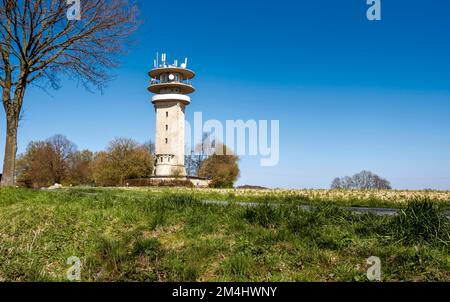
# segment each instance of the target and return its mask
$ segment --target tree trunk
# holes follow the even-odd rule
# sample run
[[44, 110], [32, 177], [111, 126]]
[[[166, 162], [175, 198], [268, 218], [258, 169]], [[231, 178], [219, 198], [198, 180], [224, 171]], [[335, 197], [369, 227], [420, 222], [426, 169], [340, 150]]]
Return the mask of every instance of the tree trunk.
[[[21, 110], [25, 93], [27, 77], [26, 72], [21, 72], [19, 83], [14, 92], [14, 99], [12, 103], [10, 100], [10, 84], [4, 89], [2, 99], [5, 111], [7, 121], [6, 134], [6, 141], [3, 168], [3, 173], [1, 183], [1, 187], [10, 187], [15, 185], [15, 167], [17, 151], [17, 135]], [[21, 69], [25, 69], [22, 66]]]
[[14, 186], [15, 182], [15, 165], [17, 150], [17, 140], [18, 116], [13, 113], [6, 114], [7, 118], [6, 141], [4, 157], [3, 168], [3, 173], [1, 183], [2, 187], [10, 186]]

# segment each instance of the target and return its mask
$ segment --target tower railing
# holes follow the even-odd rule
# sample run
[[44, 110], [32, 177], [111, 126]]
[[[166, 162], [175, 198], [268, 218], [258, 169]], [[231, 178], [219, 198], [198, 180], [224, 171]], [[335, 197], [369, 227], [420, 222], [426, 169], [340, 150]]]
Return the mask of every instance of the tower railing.
[[166, 81], [162, 81], [158, 79], [151, 79], [150, 85], [165, 84], [182, 84], [186, 85], [193, 86], [192, 82], [189, 80], [181, 80]]

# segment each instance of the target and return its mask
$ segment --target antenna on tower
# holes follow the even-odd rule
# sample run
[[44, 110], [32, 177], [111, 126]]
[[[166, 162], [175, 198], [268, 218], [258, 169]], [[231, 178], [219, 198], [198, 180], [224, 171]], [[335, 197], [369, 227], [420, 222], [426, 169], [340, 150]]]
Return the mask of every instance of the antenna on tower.
[[185, 58], [185, 59], [184, 63], [181, 64], [181, 68], [186, 69], [187, 68], [188, 58]]
[[156, 55], [155, 64], [155, 68], [158, 68], [159, 66], [159, 52], [157, 52]]
[[174, 66], [177, 67], [178, 67], [178, 61], [176, 58], [174, 61]]
[[164, 53], [162, 53], [162, 62], [164, 68], [166, 65], [166, 54]]

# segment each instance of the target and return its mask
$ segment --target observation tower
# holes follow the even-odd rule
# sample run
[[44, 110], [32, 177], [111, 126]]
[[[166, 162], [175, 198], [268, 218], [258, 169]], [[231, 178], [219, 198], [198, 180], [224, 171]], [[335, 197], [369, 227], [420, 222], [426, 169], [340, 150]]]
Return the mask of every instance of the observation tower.
[[155, 94], [152, 98], [156, 114], [156, 132], [155, 141], [156, 161], [154, 175], [157, 178], [162, 178], [187, 177], [185, 165], [185, 111], [191, 100], [189, 94], [193, 93], [195, 90], [190, 81], [195, 77], [195, 73], [187, 68], [188, 61], [187, 58], [179, 65], [176, 59], [171, 65], [167, 61], [166, 55], [164, 52], [160, 58], [158, 53], [154, 62], [154, 67], [149, 73], [151, 80], [148, 90]]

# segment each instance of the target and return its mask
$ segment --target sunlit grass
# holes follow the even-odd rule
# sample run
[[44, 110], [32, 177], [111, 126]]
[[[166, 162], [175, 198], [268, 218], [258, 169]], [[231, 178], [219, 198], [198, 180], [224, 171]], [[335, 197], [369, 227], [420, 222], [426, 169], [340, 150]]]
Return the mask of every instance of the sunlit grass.
[[[258, 207], [243, 207], [232, 203], [226, 206], [202, 204], [201, 199], [214, 199], [214, 194], [219, 194], [217, 200], [223, 200], [223, 196], [232, 197], [230, 192], [222, 193], [180, 189], [146, 190], [131, 190], [82, 188], [52, 192], [21, 189], [0, 189], [0, 280], [15, 281], [65, 281], [68, 267], [66, 260], [74, 255], [82, 260], [82, 281], [358, 281], [366, 281], [367, 257], [376, 256], [382, 260], [382, 278], [386, 281], [450, 281], [449, 234], [449, 223], [442, 215], [442, 210], [429, 200], [412, 202], [397, 218], [353, 214], [325, 200], [312, 211], [303, 211], [297, 207], [299, 199], [277, 199], [281, 206], [274, 207], [269, 204], [274, 200], [266, 198], [267, 205]], [[248, 201], [254, 200], [249, 194]]]

